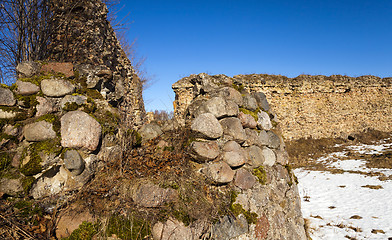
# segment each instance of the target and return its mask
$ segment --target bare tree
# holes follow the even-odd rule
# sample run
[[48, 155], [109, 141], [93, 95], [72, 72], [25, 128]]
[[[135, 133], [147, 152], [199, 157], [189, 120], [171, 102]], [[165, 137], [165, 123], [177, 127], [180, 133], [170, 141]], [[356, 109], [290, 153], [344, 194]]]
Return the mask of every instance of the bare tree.
[[50, 24], [52, 15], [50, 9], [49, 0], [1, 0], [0, 3], [0, 82], [8, 84], [14, 81], [15, 68], [19, 62], [30, 60], [41, 60], [45, 59], [47, 52], [47, 47], [50, 40], [50, 34], [51, 28]]

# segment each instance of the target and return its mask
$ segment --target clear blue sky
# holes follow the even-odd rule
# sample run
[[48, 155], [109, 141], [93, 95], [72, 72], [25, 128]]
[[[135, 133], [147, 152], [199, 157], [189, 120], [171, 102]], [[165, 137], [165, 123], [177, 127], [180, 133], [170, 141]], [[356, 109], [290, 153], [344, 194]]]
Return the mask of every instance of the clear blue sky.
[[146, 57], [145, 67], [148, 73], [154, 76], [154, 84], [144, 91], [146, 110], [172, 110], [172, 102], [175, 96], [170, 86], [182, 77], [203, 72], [229, 75], [258, 73], [279, 74], [294, 77], [300, 74], [325, 75], [339, 74], [353, 76], [368, 75], [368, 74], [384, 77], [392, 77], [392, 0], [326, 0], [320, 1], [300, 0], [283, 1], [261, 0], [200, 0], [196, 1], [178, 0], [123, 0], [121, 4], [125, 5], [121, 14], [130, 13], [129, 18], [132, 22], [128, 36], [131, 40], [137, 38], [137, 53]]

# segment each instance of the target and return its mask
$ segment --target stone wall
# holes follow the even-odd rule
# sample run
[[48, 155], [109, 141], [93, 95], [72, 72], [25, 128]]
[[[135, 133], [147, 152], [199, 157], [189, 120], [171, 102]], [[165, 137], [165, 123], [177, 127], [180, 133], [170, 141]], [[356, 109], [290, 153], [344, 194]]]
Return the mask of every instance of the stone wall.
[[[231, 78], [222, 75], [208, 77], [215, 79], [215, 83], [224, 82], [229, 82], [244, 92], [264, 92], [281, 124], [283, 136], [289, 140], [303, 138], [346, 137], [350, 134], [360, 132], [370, 128], [387, 132], [392, 131], [390, 123], [392, 119], [392, 78], [380, 78], [372, 76], [364, 76], [355, 78], [337, 75], [328, 77], [324, 76], [316, 76], [302, 75], [295, 78], [289, 78], [278, 75], [255, 75], [238, 75]], [[205, 75], [201, 74], [185, 78], [174, 84], [173, 88], [176, 93], [176, 100], [174, 104], [176, 115], [180, 120], [185, 111], [185, 106], [189, 104], [189, 99], [195, 94], [196, 88], [193, 83], [197, 79]]]
[[108, 10], [105, 4], [98, 0], [63, 0], [61, 1], [51, 1], [51, 9], [54, 15], [51, 28], [55, 30], [48, 48], [49, 54], [49, 61], [66, 62], [70, 62], [84, 65], [84, 68], [88, 68], [94, 70], [97, 76], [109, 73], [110, 77], [100, 81], [88, 75], [88, 86], [104, 93], [105, 97], [115, 106], [119, 105], [124, 115], [125, 121], [132, 127], [139, 126], [143, 123], [145, 115], [144, 105], [142, 95], [142, 85], [140, 80], [133, 69], [129, 60], [121, 47], [112, 27], [107, 19]]
[[17, 69], [19, 78], [12, 86], [0, 85], [0, 192], [8, 196], [19, 197], [28, 196], [39, 199], [78, 190], [91, 179], [95, 172], [99, 163], [108, 160], [108, 152], [115, 151], [119, 154], [120, 150], [116, 142], [120, 118], [118, 109], [112, 107], [98, 90], [87, 88], [86, 77], [76, 74], [75, 69], [83, 69], [90, 77], [100, 79], [109, 76], [97, 74], [92, 70], [85, 69], [82, 65], [74, 65], [70, 63], [59, 63], [55, 62], [41, 64], [34, 62], [25, 62], [18, 65]]
[[[222, 75], [218, 76], [210, 76], [206, 74], [199, 74], [183, 79], [173, 85], [176, 92], [176, 119], [192, 130], [194, 138], [189, 147], [189, 154], [196, 165], [196, 170], [210, 180], [212, 185], [220, 186], [225, 185], [231, 186], [235, 194], [231, 208], [235, 217], [230, 215], [224, 216], [212, 227], [212, 239], [306, 239], [298, 191], [295, 178], [288, 164], [288, 157], [283, 140], [279, 135], [280, 130], [274, 114], [270, 111], [269, 104], [264, 94], [260, 92], [246, 93], [242, 94], [233, 86], [232, 79]], [[182, 114], [178, 109], [183, 109]]]

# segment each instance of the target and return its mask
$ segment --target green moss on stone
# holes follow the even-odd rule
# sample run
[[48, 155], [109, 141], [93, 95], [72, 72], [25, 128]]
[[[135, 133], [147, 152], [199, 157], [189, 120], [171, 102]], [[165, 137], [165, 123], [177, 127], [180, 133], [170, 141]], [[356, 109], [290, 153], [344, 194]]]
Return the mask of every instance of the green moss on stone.
[[8, 167], [11, 162], [11, 157], [8, 152], [0, 152], [0, 171], [4, 170]]
[[29, 82], [34, 84], [40, 87], [42, 80], [49, 79], [53, 77], [58, 78], [65, 78], [65, 75], [61, 73], [48, 73], [43, 75], [42, 74], [38, 75], [35, 75], [29, 78], [19, 78], [18, 80], [25, 82]]
[[240, 92], [244, 91], [245, 88], [244, 87], [242, 84], [238, 84], [234, 83], [232, 85], [233, 88]]
[[36, 98], [37, 96], [37, 94], [32, 94], [34, 95], [26, 95], [28, 96], [21, 95], [17, 95], [15, 96], [18, 101], [22, 101], [24, 103], [24, 107], [29, 108], [36, 107], [34, 106], [38, 105], [38, 102]]
[[122, 239], [130, 239], [135, 240], [140, 239], [145, 239], [145, 237], [151, 234], [150, 224], [145, 220], [135, 214], [130, 216], [127, 218], [119, 214], [115, 214], [110, 217], [106, 230], [106, 235], [111, 237], [114, 233], [118, 237]]
[[17, 209], [19, 209], [20, 213], [23, 217], [30, 217], [37, 214], [37, 215], [42, 216], [43, 216], [42, 211], [42, 209], [30, 201], [26, 200], [23, 200], [16, 202], [14, 206]]
[[27, 194], [30, 190], [32, 186], [35, 181], [35, 178], [31, 176], [28, 176], [22, 179], [22, 186], [25, 193]]
[[288, 182], [288, 185], [291, 187], [295, 181], [296, 184], [298, 184], [298, 180], [294, 173], [292, 169], [292, 166], [290, 164], [286, 164], [288, 165], [285, 165], [286, 170], [287, 169], [290, 179]]
[[68, 111], [74, 111], [78, 109], [80, 105], [79, 105], [75, 102], [67, 102], [63, 108], [63, 110]]
[[83, 95], [84, 95], [93, 99], [97, 99], [104, 100], [103, 96], [95, 89], [91, 89], [83, 87], [83, 88], [78, 89], [77, 88], [76, 93]]
[[74, 230], [70, 236], [66, 238], [63, 238], [63, 240], [91, 240], [96, 233], [97, 235], [99, 228], [99, 224], [97, 223], [93, 223], [85, 221], [80, 224], [78, 228]]
[[239, 111], [243, 112], [243, 113], [251, 115], [255, 120], [257, 123], [258, 119], [257, 113], [259, 113], [261, 111], [260, 108], [258, 108], [254, 111], [251, 111], [247, 109], [243, 108], [239, 108]]
[[22, 160], [28, 156], [30, 157], [30, 160], [24, 165], [20, 168], [20, 171], [26, 176], [31, 176], [36, 174], [42, 171], [42, 169], [41, 162], [42, 164], [42, 159], [38, 153], [42, 152], [46, 154], [50, 154], [52, 153], [57, 156], [57, 155], [61, 154], [62, 148], [60, 144], [60, 140], [61, 139], [57, 138], [56, 139], [52, 139], [40, 142], [37, 142], [32, 144], [26, 149], [25, 150], [22, 156]]
[[265, 185], [267, 181], [267, 175], [265, 170], [263, 166], [260, 166], [260, 167], [253, 169], [253, 175], [256, 176], [260, 184]]
[[45, 121], [53, 124], [53, 129], [56, 133], [58, 137], [60, 136], [60, 132], [61, 124], [60, 120], [58, 116], [54, 114], [47, 114], [40, 117], [36, 120], [37, 122], [40, 121]]
[[117, 131], [119, 126], [120, 121], [120, 117], [116, 114], [114, 114], [108, 110], [104, 112], [97, 112], [93, 115], [91, 116], [93, 117], [101, 124], [102, 130], [103, 135], [110, 134], [116, 134]]

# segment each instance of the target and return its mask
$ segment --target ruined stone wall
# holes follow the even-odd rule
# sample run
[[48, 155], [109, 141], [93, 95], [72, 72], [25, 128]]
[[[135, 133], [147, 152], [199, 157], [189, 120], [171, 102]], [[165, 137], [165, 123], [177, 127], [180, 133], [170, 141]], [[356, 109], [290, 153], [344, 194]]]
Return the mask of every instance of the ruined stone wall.
[[198, 172], [210, 179], [213, 185], [223, 186], [228, 184], [236, 194], [231, 209], [235, 216], [237, 209], [255, 217], [254, 221], [244, 221], [242, 214], [234, 218], [230, 215], [222, 217], [213, 227], [213, 239], [306, 239], [298, 191], [295, 179], [288, 164], [288, 157], [283, 140], [280, 136], [279, 125], [269, 106], [266, 96], [261, 92], [241, 93], [231, 79], [223, 75], [211, 76], [204, 74], [198, 74], [181, 80], [173, 85], [176, 95], [176, 119], [186, 126], [190, 127], [195, 137], [189, 147], [190, 154]]
[[[282, 76], [253, 74], [255, 75], [238, 75], [231, 78], [232, 84], [246, 92], [264, 92], [281, 124], [283, 136], [287, 139], [335, 137], [345, 137], [349, 134], [363, 131], [369, 128], [388, 132], [392, 131], [390, 123], [392, 119], [392, 78], [380, 78], [372, 76], [364, 76], [356, 78], [344, 76], [314, 76], [302, 75], [295, 78], [289, 78]], [[184, 111], [182, 106], [187, 104], [185, 99], [193, 94], [194, 88], [184, 84], [180, 85], [176, 84], [172, 87], [177, 94], [175, 106], [180, 116]], [[189, 82], [189, 78], [178, 81]]]
[[103, 80], [95, 79], [81, 71], [88, 79], [88, 87], [99, 90], [111, 104], [115, 106], [120, 105], [126, 122], [133, 126], [140, 126], [143, 122], [145, 114], [144, 104], [142, 96], [142, 84], [131, 65], [131, 63], [122, 49], [112, 27], [107, 19], [108, 10], [105, 4], [98, 0], [64, 0], [60, 1], [51, 1], [51, 8], [54, 15], [52, 25], [53, 32], [51, 42], [48, 48], [50, 57], [48, 61], [66, 62], [70, 62], [84, 65], [83, 68], [93, 69], [97, 76], [109, 73], [110, 77]]

